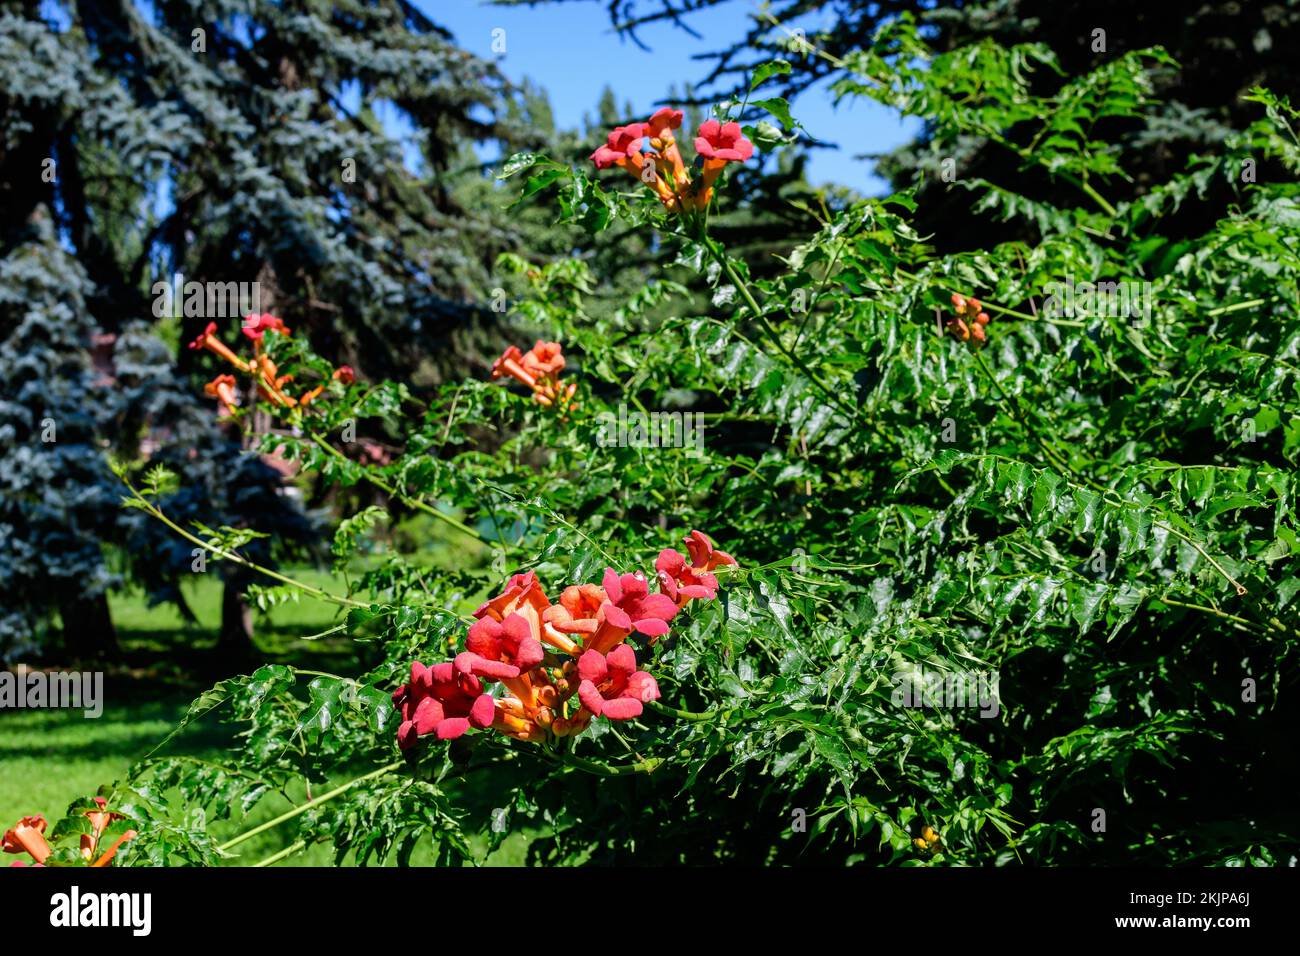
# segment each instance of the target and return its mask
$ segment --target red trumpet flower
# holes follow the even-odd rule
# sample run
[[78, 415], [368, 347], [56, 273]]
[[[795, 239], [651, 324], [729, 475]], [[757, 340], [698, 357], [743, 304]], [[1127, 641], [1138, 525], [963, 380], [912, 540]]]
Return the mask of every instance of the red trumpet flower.
[[581, 648], [574, 638], [587, 642], [598, 632], [604, 619], [601, 610], [608, 598], [603, 589], [593, 583], [577, 586], [570, 586], [562, 592], [559, 603], [546, 609], [542, 616], [543, 626], [542, 641], [566, 653], [576, 656]]
[[649, 673], [638, 670], [634, 652], [630, 646], [624, 644], [614, 648], [607, 656], [595, 651], [586, 651], [579, 660], [578, 669], [581, 680], [578, 695], [584, 707], [596, 716], [603, 716], [612, 720], [627, 720], [639, 716], [643, 710], [643, 703], [660, 698], [656, 681]]
[[[355, 383], [355, 376], [351, 367], [344, 365], [335, 369], [331, 376], [331, 380], [340, 381], [344, 386]], [[325, 391], [327, 385], [323, 384], [310, 389], [298, 399], [300, 405], [308, 406]]]
[[450, 661], [429, 668], [418, 662], [413, 662], [410, 681], [393, 693], [393, 703], [400, 708], [402, 721], [398, 729], [398, 742], [403, 751], [415, 745], [419, 737], [432, 733], [441, 741], [463, 736], [471, 726], [481, 729], [491, 726], [494, 717], [495, 703], [492, 697], [484, 693], [481, 682], [475, 676], [458, 672]]
[[[609, 600], [603, 609], [606, 619], [619, 629], [633, 629], [649, 636], [657, 637], [669, 633], [668, 623], [677, 613], [678, 607], [667, 595], [660, 593], [650, 593], [645, 575], [639, 572], [620, 575], [607, 567], [602, 583]], [[596, 650], [607, 651], [608, 647], [599, 645]]]
[[522, 364], [523, 356], [518, 347], [512, 345], [493, 363], [491, 374], [494, 379], [509, 375], [530, 388], [534, 387], [536, 383], [535, 377], [526, 371]]
[[645, 135], [651, 139], [653, 145], [659, 146], [655, 142], [663, 143], [673, 138], [672, 131], [680, 128], [684, 117], [683, 112], [669, 107], [663, 107], [650, 117], [644, 127]]
[[727, 553], [715, 548], [710, 538], [702, 532], [693, 529], [684, 541], [690, 554], [693, 567], [707, 571], [711, 571], [721, 566], [737, 564], [736, 559]]
[[[97, 809], [82, 811], [90, 821], [93, 832], [80, 836], [80, 849], [83, 859], [90, 860], [95, 856], [105, 831], [112, 823], [125, 818], [124, 814], [107, 810], [107, 799], [98, 796], [94, 800]], [[134, 830], [128, 830], [102, 855], [90, 865], [94, 867], [106, 866], [113, 858], [121, 844], [137, 835]]]
[[710, 600], [715, 598], [719, 585], [716, 577], [706, 571], [698, 571], [690, 565], [682, 554], [674, 549], [663, 549], [656, 561], [655, 566], [661, 589], [681, 609], [690, 599]]
[[[753, 155], [753, 144], [745, 137], [738, 123], [709, 120], [701, 125], [695, 138], [696, 152], [703, 161], [703, 181], [693, 184], [673, 132], [681, 126], [683, 113], [666, 106], [659, 110], [646, 122], [617, 128], [609, 134], [606, 144], [598, 148], [591, 157], [597, 168], [602, 170], [618, 165], [652, 188], [665, 208], [676, 212], [691, 213], [708, 208], [713, 185], [727, 162], [744, 162]], [[641, 141], [648, 136], [652, 150], [642, 153]]]
[[508, 375], [528, 387], [533, 393], [534, 401], [549, 407], [557, 403], [571, 408], [571, 400], [576, 390], [576, 383], [565, 385], [559, 381], [559, 372], [564, 368], [566, 363], [560, 343], [539, 341], [526, 353], [511, 345], [493, 364], [491, 374], [494, 379]]
[[639, 171], [643, 164], [641, 156], [641, 141], [644, 135], [644, 124], [634, 123], [626, 126], [617, 127], [608, 134], [606, 143], [592, 153], [591, 158], [598, 169], [605, 169], [615, 165]]
[[715, 119], [711, 119], [701, 124], [695, 142], [696, 152], [708, 162], [713, 161], [722, 163], [747, 161], [753, 155], [753, 144], [744, 135], [739, 124], [735, 122], [721, 123]]
[[666, 549], [661, 552], [655, 564], [661, 590], [680, 608], [691, 600], [710, 600], [716, 597], [719, 583], [712, 571], [721, 566], [737, 564], [731, 555], [714, 547], [710, 537], [697, 530], [692, 530], [685, 539], [689, 560], [675, 549]]
[[522, 360], [523, 367], [537, 378], [541, 378], [548, 375], [555, 375], [566, 366], [565, 360], [562, 354], [562, 346], [556, 342], [544, 342], [539, 340], [531, 350], [523, 355]]
[[[645, 575], [639, 572], [621, 574], [607, 567], [601, 583], [567, 586], [553, 605], [533, 571], [512, 576], [501, 593], [476, 609], [463, 651], [451, 661], [430, 669], [413, 663], [411, 680], [396, 691], [393, 698], [403, 717], [397, 735], [404, 750], [423, 735], [433, 733], [444, 739], [459, 736], [471, 727], [490, 727], [509, 737], [537, 743], [582, 733], [596, 715], [622, 721], [640, 715], [644, 703], [661, 695], [652, 675], [637, 669], [635, 654], [626, 641], [636, 630], [653, 640], [669, 632], [669, 623], [688, 600], [715, 598], [719, 585], [711, 570], [736, 561], [701, 532], [692, 531], [686, 540], [690, 559], [669, 548], [655, 564], [663, 590], [652, 594]], [[494, 699], [484, 692], [483, 681], [499, 681], [507, 691]]]
[[517, 613], [510, 613], [500, 623], [491, 617], [483, 617], [470, 627], [466, 641], [467, 650], [456, 657], [454, 663], [459, 672], [493, 680], [512, 680], [541, 663], [544, 657], [544, 650], [527, 618]]
[[135, 838], [138, 832], [132, 829], [126, 831], [111, 845], [107, 851], [90, 865], [93, 868], [105, 867], [110, 863], [123, 843]]
[[242, 328], [243, 333], [253, 341], [260, 344], [266, 332], [272, 331], [282, 335], [288, 336], [290, 331], [280, 318], [268, 313], [252, 314], [246, 316]]

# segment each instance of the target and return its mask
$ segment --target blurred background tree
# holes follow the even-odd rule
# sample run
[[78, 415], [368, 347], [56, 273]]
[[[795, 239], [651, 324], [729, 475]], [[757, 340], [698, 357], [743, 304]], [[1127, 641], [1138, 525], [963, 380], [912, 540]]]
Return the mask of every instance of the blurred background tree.
[[[373, 375], [436, 380], [433, 358], [455, 364], [456, 339], [486, 315], [491, 261], [519, 241], [493, 207], [467, 209], [456, 199], [458, 181], [481, 173], [469, 144], [477, 140], [513, 141], [516, 134], [499, 119], [513, 93], [492, 66], [454, 47], [448, 36], [408, 3], [114, 2], [0, 2], [0, 272], [4, 278], [0, 334], [7, 371], [0, 411], [6, 469], [0, 572], [5, 621], [0, 647], [27, 653], [61, 614], [68, 656], [109, 656], [116, 650], [105, 592], [123, 579], [108, 568], [122, 548], [124, 568], [156, 598], [177, 600], [192, 557], [167, 550], [143, 525], [120, 516], [107, 456], [155, 457], [181, 469], [184, 497], [169, 501], [181, 517], [277, 532], [276, 538], [302, 541], [307, 519], [280, 474], [219, 429], [198, 385], [212, 373], [202, 358], [182, 346], [214, 319], [228, 338], [237, 335], [238, 309], [217, 317], [176, 302], [159, 308], [156, 283], [258, 283], [261, 309], [279, 314], [323, 354]], [[232, 576], [224, 606], [221, 648], [244, 657], [250, 648], [242, 577]], [[56, 440], [40, 440], [45, 420], [53, 420]]]
[[[618, 224], [594, 244], [572, 229], [557, 229], [538, 204], [508, 210], [511, 192], [495, 183], [496, 157], [531, 148], [581, 164], [610, 125], [637, 119], [651, 104], [619, 104], [610, 88], [599, 95], [585, 129], [557, 129], [544, 89], [507, 82], [494, 65], [457, 48], [450, 35], [411, 3], [395, 0], [333, 4], [231, 0], [0, 0], [0, 273], [4, 279], [0, 335], [7, 370], [0, 423], [5, 432], [6, 495], [0, 514], [0, 603], [5, 609], [0, 651], [11, 657], [46, 650], [72, 657], [111, 657], [119, 652], [106, 593], [119, 586], [143, 587], [150, 602], [171, 601], [192, 619], [179, 584], [191, 574], [192, 550], [120, 510], [108, 456], [164, 462], [180, 473], [182, 489], [163, 503], [180, 520], [252, 528], [304, 546], [292, 555], [249, 554], [266, 562], [309, 554], [314, 524], [302, 503], [324, 504], [311, 488], [294, 489], [292, 470], [252, 453], [253, 437], [220, 427], [200, 386], [215, 372], [206, 354], [184, 348], [211, 320], [233, 345], [239, 324], [233, 294], [223, 311], [160, 298], [174, 278], [209, 289], [257, 288], [259, 310], [275, 312], [318, 353], [369, 378], [408, 381], [416, 395], [469, 368], [483, 368], [499, 351], [503, 325], [527, 325], [508, 313], [527, 278], [493, 269], [501, 253], [510, 251], [537, 265], [575, 254], [588, 262], [595, 303], [621, 303], [648, 281], [654, 248]], [[780, 189], [807, 190], [796, 158], [772, 176], [754, 173], [752, 209], [725, 211], [719, 227], [759, 244], [815, 227], [815, 218], [776, 198]], [[222, 603], [219, 654], [237, 666], [254, 650], [243, 575], [230, 574]], [[42, 442], [40, 423], [53, 419], [57, 441]], [[503, 337], [541, 333], [530, 326]]]
[[[1038, 42], [1051, 50], [1064, 73], [1076, 77], [1123, 53], [1162, 45], [1180, 65], [1152, 70], [1151, 79], [1162, 109], [1148, 122], [1102, 121], [1095, 131], [1098, 138], [1120, 143], [1119, 163], [1133, 178], [1111, 186], [1111, 201], [1133, 200], [1184, 169], [1192, 155], [1216, 152], [1228, 131], [1244, 129], [1258, 113], [1241, 95], [1258, 85], [1294, 100], [1300, 99], [1300, 76], [1294, 68], [1294, 52], [1300, 42], [1300, 0], [1212, 0], [1197, 4], [1137, 3], [1113, 0], [1074, 4], [1035, 0], [921, 2], [917, 0], [773, 0], [760, 6], [748, 0], [610, 0], [606, 5], [612, 23], [633, 42], [644, 42], [638, 31], [651, 24], [670, 23], [693, 30], [693, 15], [727, 4], [754, 8], [748, 32], [721, 38], [697, 82], [705, 95], [744, 94], [755, 65], [781, 57], [798, 65], [779, 81], [787, 98], [823, 80], [843, 75], [842, 58], [870, 46], [877, 29], [903, 14], [914, 15], [929, 43], [941, 53], [989, 39], [1003, 46]], [[916, 142], [879, 158], [877, 170], [897, 188], [918, 186], [916, 227], [943, 251], [971, 248], [1006, 239], [1033, 239], [1022, 224], [972, 212], [982, 194], [959, 187], [961, 181], [988, 180], [1049, 204], [1072, 195], [1072, 187], [1029, 167], [1006, 148], [976, 136], [945, 142], [927, 128]], [[1184, 204], [1174, 219], [1165, 221], [1166, 234], [1193, 236], [1208, 230], [1226, 211], [1232, 192], [1216, 182], [1197, 203]], [[577, 0], [496, 0], [503, 5], [573, 4]], [[946, 182], [941, 175], [943, 160], [952, 158], [958, 183]], [[1038, 83], [1058, 86], [1062, 78], [1040, 69]]]

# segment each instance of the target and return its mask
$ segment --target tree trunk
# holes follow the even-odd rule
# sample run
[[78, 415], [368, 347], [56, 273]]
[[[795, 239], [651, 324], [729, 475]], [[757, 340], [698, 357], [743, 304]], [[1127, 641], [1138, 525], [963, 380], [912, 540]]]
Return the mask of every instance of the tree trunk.
[[245, 592], [248, 582], [247, 576], [237, 573], [226, 579], [223, 587], [221, 626], [218, 638], [217, 654], [223, 664], [227, 663], [240, 667], [253, 659], [257, 653], [253, 640], [253, 612], [245, 597]]
[[76, 596], [63, 601], [60, 605], [65, 650], [71, 658], [87, 660], [118, 660], [121, 654], [106, 592], [94, 597]]

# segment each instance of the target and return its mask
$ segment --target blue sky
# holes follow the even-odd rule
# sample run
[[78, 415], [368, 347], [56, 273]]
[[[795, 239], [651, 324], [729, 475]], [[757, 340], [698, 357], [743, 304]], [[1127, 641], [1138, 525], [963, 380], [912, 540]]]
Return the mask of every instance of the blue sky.
[[[735, 0], [688, 15], [687, 21], [699, 37], [666, 23], [649, 25], [638, 32], [649, 51], [618, 35], [610, 26], [606, 0], [581, 0], [528, 7], [500, 7], [481, 0], [413, 0], [432, 20], [451, 31], [460, 47], [497, 62], [507, 77], [518, 81], [526, 77], [547, 91], [558, 126], [581, 129], [585, 115], [593, 114], [603, 87], [612, 87], [620, 104], [630, 101], [638, 112], [647, 115], [665, 101], [671, 89], [699, 83], [708, 74], [709, 62], [693, 58], [720, 48], [744, 34], [758, 5], [756, 0]], [[888, 192], [887, 184], [873, 173], [873, 162], [855, 155], [886, 152], [914, 138], [920, 128], [919, 120], [901, 118], [895, 111], [866, 99], [845, 100], [836, 108], [824, 82], [808, 90], [792, 104], [793, 113], [813, 138], [838, 144], [839, 148], [813, 150], [809, 162], [809, 177], [816, 186], [833, 181], [876, 196]], [[405, 141], [408, 161], [417, 169], [420, 164], [409, 121], [394, 108], [377, 104], [377, 112], [392, 137]], [[825, 14], [808, 16], [793, 24], [811, 35], [830, 25]], [[57, 4], [44, 0], [42, 13], [65, 30], [66, 18]], [[152, 0], [134, 0], [146, 16], [153, 16]], [[494, 53], [494, 39], [505, 39], [505, 54]], [[344, 90], [345, 99], [359, 91]]]
[[[605, 2], [572, 2], [534, 7], [501, 7], [473, 0], [414, 0], [431, 19], [453, 32], [459, 46], [485, 58], [497, 60], [506, 76], [517, 81], [527, 77], [547, 91], [558, 126], [580, 129], [584, 115], [592, 114], [603, 86], [612, 86], [621, 105], [626, 100], [648, 115], [674, 84], [678, 89], [704, 79], [709, 65], [691, 57], [720, 48], [742, 34], [757, 3], [738, 0], [690, 16], [687, 21], [700, 35], [699, 39], [669, 24], [654, 24], [638, 32], [649, 53], [611, 29]], [[837, 182], [873, 195], [887, 191], [884, 182], [873, 174], [871, 160], [853, 160], [855, 154], [885, 152], [912, 139], [919, 125], [911, 120], [905, 124], [895, 112], [866, 99], [846, 100], [835, 109], [824, 84], [805, 92], [793, 105], [793, 111], [811, 136], [840, 144], [838, 150], [815, 150], [808, 166], [812, 183]], [[504, 56], [493, 53], [494, 29], [505, 44]], [[811, 34], [819, 24], [815, 18], [798, 24]]]

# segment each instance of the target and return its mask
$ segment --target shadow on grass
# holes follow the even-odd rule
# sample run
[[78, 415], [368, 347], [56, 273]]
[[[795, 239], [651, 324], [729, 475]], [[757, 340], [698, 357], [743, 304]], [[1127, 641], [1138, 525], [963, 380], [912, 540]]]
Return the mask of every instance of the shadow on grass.
[[[284, 605], [255, 616], [255, 650], [249, 660], [233, 660], [217, 648], [221, 584], [214, 576], [185, 585], [187, 601], [198, 619], [189, 623], [171, 606], [147, 606], [141, 594], [114, 594], [111, 606], [123, 655], [121, 663], [105, 670], [103, 715], [89, 720], [80, 711], [43, 709], [0, 712], [0, 825], [34, 812], [56, 820], [75, 801], [84, 801], [102, 785], [125, 780], [132, 766], [154, 750], [180, 722], [193, 700], [213, 684], [266, 663], [279, 663], [351, 677], [369, 670], [372, 650], [340, 636], [303, 640], [327, 630], [341, 621], [333, 607], [307, 603]], [[230, 763], [238, 728], [223, 722], [229, 711], [219, 708], [191, 724], [161, 748], [156, 757], [191, 757], [219, 763]], [[214, 822], [210, 830], [223, 840], [274, 818], [307, 796], [300, 785], [288, 797], [274, 793], [267, 796], [245, 817]], [[294, 842], [294, 827], [288, 825], [258, 835], [239, 846], [231, 865], [249, 865], [270, 856]], [[522, 863], [531, 835], [515, 832], [486, 861], [489, 865]], [[477, 780], [462, 797], [472, 816], [490, 814], [492, 788]], [[285, 860], [284, 865], [333, 866], [333, 848], [313, 846]], [[430, 864], [435, 858], [431, 833], [412, 857], [413, 865]], [[294, 574], [318, 584], [328, 581], [328, 574], [307, 570]], [[483, 861], [487, 843], [475, 839], [476, 856]], [[355, 865], [349, 854], [344, 865]]]

